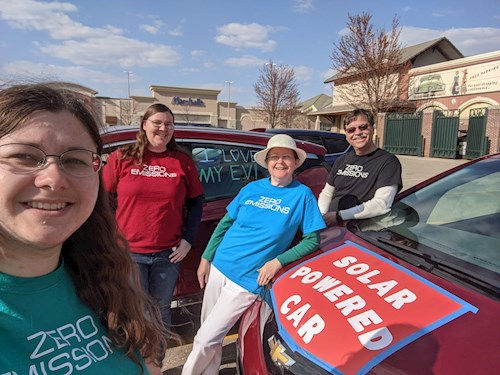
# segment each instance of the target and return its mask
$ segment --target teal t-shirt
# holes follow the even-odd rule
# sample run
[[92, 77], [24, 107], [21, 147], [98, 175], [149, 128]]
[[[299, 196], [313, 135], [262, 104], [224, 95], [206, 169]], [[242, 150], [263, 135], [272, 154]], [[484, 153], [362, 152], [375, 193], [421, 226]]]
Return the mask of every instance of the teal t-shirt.
[[305, 234], [323, 229], [325, 224], [318, 207], [317, 201], [313, 193], [307, 186], [295, 181], [285, 187], [278, 187], [271, 184], [268, 178], [264, 178], [251, 183], [242, 188], [239, 193], [227, 207], [227, 212], [234, 222], [228, 230], [216, 251], [212, 262], [226, 277], [252, 293], [261, 294], [264, 289], [257, 284], [258, 270], [268, 261], [288, 250], [298, 230]]
[[[140, 374], [140, 367], [125, 355], [124, 351], [114, 347], [107, 335], [107, 331], [93, 311], [81, 302], [77, 296], [73, 283], [63, 265], [51, 273], [40, 277], [22, 278], [0, 273], [0, 374], [19, 375], [72, 374]], [[145, 375], [149, 373], [143, 363]]]

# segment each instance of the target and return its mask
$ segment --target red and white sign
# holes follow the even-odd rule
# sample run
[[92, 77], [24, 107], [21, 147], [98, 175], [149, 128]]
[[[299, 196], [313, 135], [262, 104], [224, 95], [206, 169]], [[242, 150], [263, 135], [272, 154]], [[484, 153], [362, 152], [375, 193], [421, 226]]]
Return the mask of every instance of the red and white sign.
[[293, 350], [297, 350], [328, 371], [350, 375], [365, 374], [378, 363], [403, 346], [432, 330], [469, 311], [478, 311], [474, 307], [402, 267], [368, 250], [351, 243], [346, 244], [314, 258], [288, 271], [274, 283], [271, 294], [280, 334]]

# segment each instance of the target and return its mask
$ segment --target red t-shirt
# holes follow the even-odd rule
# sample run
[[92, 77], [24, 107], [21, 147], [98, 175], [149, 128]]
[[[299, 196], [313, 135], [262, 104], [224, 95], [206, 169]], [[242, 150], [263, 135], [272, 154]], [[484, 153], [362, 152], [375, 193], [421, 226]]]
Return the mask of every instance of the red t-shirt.
[[182, 229], [184, 217], [184, 208], [186, 199], [193, 198], [203, 194], [203, 189], [194, 163], [189, 156], [181, 152], [166, 151], [161, 153], [156, 153], [146, 150], [143, 157], [143, 163], [138, 165], [130, 158], [122, 159], [118, 151], [111, 154], [107, 161], [102, 173], [105, 188], [108, 192], [117, 193], [117, 202], [116, 217], [119, 228], [128, 241], [132, 251], [138, 253], [148, 253], [157, 252], [177, 245], [182, 238]]

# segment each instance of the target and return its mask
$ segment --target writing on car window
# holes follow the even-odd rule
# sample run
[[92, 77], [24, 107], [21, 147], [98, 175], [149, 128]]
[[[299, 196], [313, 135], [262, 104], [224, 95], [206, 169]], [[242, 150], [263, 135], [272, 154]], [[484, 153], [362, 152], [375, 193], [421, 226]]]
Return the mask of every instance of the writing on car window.
[[209, 200], [233, 197], [238, 193], [241, 188], [249, 182], [263, 177], [268, 172], [253, 161], [253, 155], [260, 150], [258, 149], [240, 146], [218, 145], [210, 145], [192, 144], [192, 153], [205, 194], [205, 199]]

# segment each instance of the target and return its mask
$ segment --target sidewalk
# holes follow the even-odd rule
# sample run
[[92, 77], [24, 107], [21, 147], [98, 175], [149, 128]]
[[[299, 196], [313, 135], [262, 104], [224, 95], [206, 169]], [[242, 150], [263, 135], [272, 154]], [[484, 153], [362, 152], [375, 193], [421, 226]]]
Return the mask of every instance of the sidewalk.
[[423, 157], [404, 155], [396, 155], [401, 162], [402, 168], [403, 190], [415, 185], [420, 182], [458, 165], [468, 162], [470, 160], [464, 159], [457, 159], [435, 158]]

